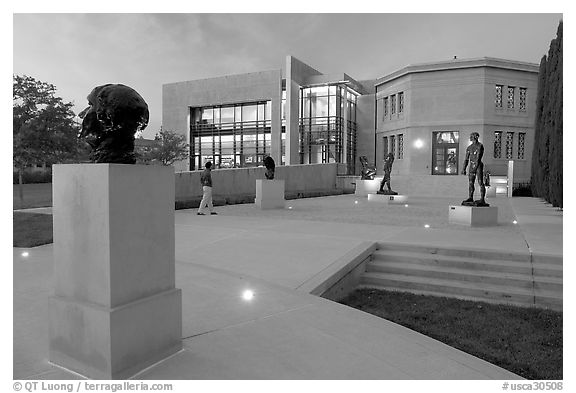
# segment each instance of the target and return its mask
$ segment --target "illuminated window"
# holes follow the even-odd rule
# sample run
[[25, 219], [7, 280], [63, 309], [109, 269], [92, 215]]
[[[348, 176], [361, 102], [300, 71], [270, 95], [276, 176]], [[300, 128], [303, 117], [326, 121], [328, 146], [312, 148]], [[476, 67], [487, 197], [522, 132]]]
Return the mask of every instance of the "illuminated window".
[[495, 94], [496, 92], [495, 99], [495, 107], [498, 108], [502, 108], [502, 96], [503, 86], [501, 85], [496, 85]]
[[524, 159], [525, 141], [525, 139], [526, 133], [519, 133], [518, 136], [518, 159]]
[[523, 112], [527, 111], [526, 110], [526, 106], [527, 90], [526, 88], [519, 88], [519, 110]]
[[514, 109], [514, 101], [515, 87], [511, 86], [508, 86], [507, 106], [508, 109]]
[[501, 158], [502, 152], [502, 131], [495, 131], [494, 134], [494, 142], [493, 157], [498, 159]]
[[403, 159], [403, 155], [404, 151], [403, 146], [403, 134], [399, 134], [398, 137], [398, 159]]

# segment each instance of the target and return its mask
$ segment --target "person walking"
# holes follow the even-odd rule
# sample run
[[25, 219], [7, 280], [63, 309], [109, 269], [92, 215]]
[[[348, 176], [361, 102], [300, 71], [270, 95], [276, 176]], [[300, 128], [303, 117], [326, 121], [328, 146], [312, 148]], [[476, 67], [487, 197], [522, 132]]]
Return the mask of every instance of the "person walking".
[[212, 185], [211, 170], [212, 164], [210, 161], [205, 163], [205, 169], [200, 176], [200, 180], [202, 185], [203, 191], [203, 196], [198, 210], [197, 215], [205, 215], [204, 210], [207, 206], [212, 216], [218, 214], [214, 211], [212, 197]]

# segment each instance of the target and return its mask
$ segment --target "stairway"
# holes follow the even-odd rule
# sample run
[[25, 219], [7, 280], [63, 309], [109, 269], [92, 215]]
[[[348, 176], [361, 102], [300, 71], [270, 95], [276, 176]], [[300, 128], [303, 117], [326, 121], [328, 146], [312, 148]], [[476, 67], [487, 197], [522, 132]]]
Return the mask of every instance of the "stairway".
[[378, 243], [378, 247], [367, 264], [366, 271], [361, 278], [360, 287], [392, 290], [431, 295], [522, 306], [534, 306], [562, 311], [562, 257], [537, 256], [493, 251], [479, 251], [384, 243]]

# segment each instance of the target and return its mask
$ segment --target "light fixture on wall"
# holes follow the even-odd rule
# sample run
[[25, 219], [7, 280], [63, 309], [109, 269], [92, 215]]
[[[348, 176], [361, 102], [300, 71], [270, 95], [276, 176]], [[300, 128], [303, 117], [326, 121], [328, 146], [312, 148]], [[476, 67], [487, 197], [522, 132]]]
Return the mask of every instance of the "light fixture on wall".
[[418, 149], [421, 149], [424, 145], [424, 143], [422, 139], [416, 139], [414, 142], [414, 147]]

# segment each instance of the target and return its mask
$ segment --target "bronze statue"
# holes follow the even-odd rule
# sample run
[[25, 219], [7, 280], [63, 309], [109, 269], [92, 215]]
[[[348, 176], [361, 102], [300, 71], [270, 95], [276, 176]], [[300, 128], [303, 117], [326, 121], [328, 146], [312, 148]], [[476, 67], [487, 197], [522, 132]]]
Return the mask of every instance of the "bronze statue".
[[[485, 186], [485, 177], [483, 172], [484, 166], [482, 159], [484, 151], [483, 145], [478, 141], [479, 137], [479, 133], [473, 131], [470, 135], [470, 140], [472, 143], [467, 148], [463, 167], [462, 174], [466, 176], [466, 168], [470, 162], [469, 175], [469, 198], [463, 201], [461, 205], [468, 206], [486, 207], [490, 205], [485, 202], [486, 187]], [[476, 179], [478, 179], [478, 183], [480, 187], [480, 199], [475, 201], [474, 202], [473, 195], [475, 190], [474, 185]]]
[[[394, 157], [393, 153], [388, 153], [385, 159], [384, 166], [384, 176], [380, 184], [380, 188], [377, 194], [392, 195], [398, 195], [398, 193], [392, 190], [390, 184], [390, 176], [392, 168], [392, 165], [394, 161]], [[387, 190], [384, 190], [384, 185], [387, 185]]]
[[86, 137], [88, 143], [91, 147], [90, 160], [97, 163], [117, 163], [134, 164], [136, 161], [134, 153], [134, 147], [135, 133], [146, 128], [149, 118], [148, 106], [144, 100], [136, 91], [129, 87], [121, 84], [107, 84], [94, 88], [87, 98], [90, 106], [78, 114], [83, 120], [80, 135]]
[[275, 163], [271, 156], [266, 156], [263, 161], [264, 164], [267, 170], [266, 169], [265, 175], [266, 179], [271, 180], [275, 179], [274, 178], [275, 170]]
[[366, 156], [360, 156], [359, 158], [362, 166], [361, 176], [361, 180], [373, 180], [375, 175], [376, 175], [376, 168], [368, 165], [368, 160]]

